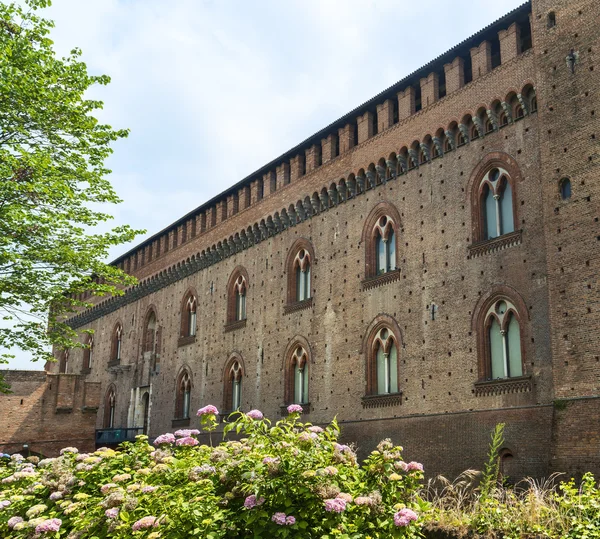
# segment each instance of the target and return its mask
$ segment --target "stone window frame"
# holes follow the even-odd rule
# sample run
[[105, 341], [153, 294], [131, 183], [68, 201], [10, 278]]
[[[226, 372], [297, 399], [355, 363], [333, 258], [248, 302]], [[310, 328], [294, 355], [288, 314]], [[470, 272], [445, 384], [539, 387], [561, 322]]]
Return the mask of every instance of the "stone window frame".
[[[226, 318], [225, 331], [231, 331], [246, 326], [247, 316], [247, 305], [249, 282], [248, 272], [241, 264], [234, 269], [229, 278], [227, 285], [227, 299]], [[237, 297], [239, 290], [243, 288], [245, 298], [244, 315], [242, 318], [238, 318]]]
[[107, 389], [105, 395], [104, 399], [103, 422], [103, 428], [108, 429], [114, 429], [115, 427], [117, 395], [116, 387], [114, 384], [110, 384]]
[[[512, 287], [505, 285], [494, 285], [478, 302], [473, 312], [471, 322], [471, 330], [476, 335], [477, 347], [477, 367], [476, 394], [490, 395], [504, 393], [504, 387], [515, 385], [517, 392], [532, 391], [531, 376], [527, 368], [527, 344], [531, 338], [530, 320], [529, 311], [521, 295]], [[514, 306], [513, 313], [519, 324], [521, 343], [522, 376], [513, 377], [494, 380], [491, 377], [491, 354], [489, 338], [489, 324], [491, 324], [492, 317], [488, 315], [490, 308], [500, 300], [506, 301]]]
[[[190, 344], [196, 341], [197, 327], [198, 299], [198, 295], [196, 291], [193, 287], [189, 287], [186, 291], [182, 298], [180, 309], [180, 336], [178, 342], [178, 346]], [[196, 321], [192, 329], [192, 320]]]
[[[229, 357], [225, 364], [222, 375], [223, 389], [223, 416], [227, 415], [241, 409], [242, 405], [243, 388], [243, 384], [246, 374], [245, 364], [243, 358], [239, 352], [233, 352]], [[234, 378], [239, 379], [240, 385], [239, 405], [237, 409], [234, 408], [233, 395], [233, 384]]]
[[93, 356], [94, 340], [93, 335], [89, 334], [85, 340], [85, 346], [86, 346], [83, 350], [82, 373], [86, 374], [91, 372]]
[[120, 364], [122, 358], [123, 336], [123, 325], [120, 320], [115, 323], [111, 336], [111, 351], [109, 365], [116, 365]]
[[[314, 358], [311, 347], [307, 339], [296, 334], [289, 342], [284, 353], [284, 362], [283, 366], [284, 376], [284, 405], [281, 410], [291, 404], [300, 404], [303, 408], [304, 413], [310, 412], [310, 365], [314, 363]], [[295, 365], [296, 351], [301, 347], [306, 357], [304, 367], [308, 369], [309, 391], [308, 389], [309, 401], [300, 403], [295, 402]]]
[[[363, 340], [362, 351], [365, 361], [365, 375], [366, 381], [365, 394], [362, 400], [363, 407], [377, 407], [397, 405], [402, 403], [402, 398], [403, 392], [401, 388], [400, 365], [401, 355], [403, 348], [403, 336], [399, 325], [393, 317], [385, 313], [381, 313], [372, 321], [367, 331]], [[397, 383], [398, 391], [394, 393], [380, 394], [377, 391], [377, 358], [376, 339], [380, 331], [384, 328], [388, 330], [397, 350]]]
[[[191, 394], [193, 386], [193, 383], [191, 371], [188, 366], [183, 366], [178, 374], [176, 378], [175, 390], [176, 398], [175, 400], [174, 421], [180, 422], [185, 421], [189, 422], [191, 414]], [[186, 386], [188, 391], [187, 416], [185, 413], [185, 396]]]
[[68, 369], [69, 363], [69, 353], [70, 355], [69, 349], [66, 349], [61, 351], [59, 362], [59, 374], [66, 374]]
[[[362, 283], [363, 289], [372, 288], [399, 279], [400, 275], [400, 260], [399, 240], [402, 229], [400, 214], [396, 207], [388, 201], [383, 201], [378, 203], [374, 206], [365, 220], [362, 233], [361, 242], [365, 248], [364, 255], [365, 259], [364, 276]], [[388, 221], [385, 226], [386, 228], [391, 224], [395, 237], [396, 248], [395, 251], [395, 269], [379, 274], [377, 271], [377, 234], [381, 232], [379, 224], [382, 217], [387, 217]]]
[[[285, 314], [312, 307], [313, 304], [314, 292], [313, 282], [315, 277], [314, 273], [316, 262], [315, 252], [311, 241], [306, 238], [297, 238], [294, 242], [288, 252], [285, 265], [285, 269], [287, 276], [287, 301], [284, 310]], [[296, 267], [298, 260], [298, 255], [303, 249], [308, 257], [308, 263], [310, 266], [310, 277], [309, 290], [310, 294], [309, 298], [299, 301], [297, 297], [297, 282]]]
[[[470, 197], [470, 202], [472, 221], [472, 242], [470, 247], [478, 247], [483, 244], [490, 243], [498, 243], [499, 239], [514, 235], [522, 235], [519, 226], [520, 220], [518, 200], [519, 190], [519, 185], [523, 180], [520, 168], [514, 159], [509, 155], [503, 152], [490, 152], [475, 166], [470, 178], [467, 193]], [[490, 239], [485, 239], [485, 222], [483, 194], [485, 183], [484, 178], [494, 167], [505, 171], [506, 181], [510, 184], [512, 193], [513, 226], [515, 231]]]

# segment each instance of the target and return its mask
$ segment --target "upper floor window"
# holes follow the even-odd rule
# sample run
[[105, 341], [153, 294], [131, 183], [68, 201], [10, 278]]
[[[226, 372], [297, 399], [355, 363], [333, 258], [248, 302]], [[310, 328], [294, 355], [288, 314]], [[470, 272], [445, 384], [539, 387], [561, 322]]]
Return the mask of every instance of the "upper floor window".
[[303, 338], [300, 343], [296, 338], [288, 348], [285, 373], [286, 373], [285, 404], [309, 404], [309, 358], [308, 345]]
[[185, 368], [178, 377], [176, 391], [176, 419], [190, 419], [191, 388], [192, 386], [191, 382], [191, 378], [187, 370]]
[[311, 273], [310, 254], [305, 249], [301, 249], [295, 257], [294, 263], [296, 282], [296, 301], [302, 301], [311, 298]]
[[378, 333], [375, 339], [373, 348], [370, 352], [375, 356], [377, 376], [377, 389], [376, 393], [380, 395], [394, 393], [398, 393], [398, 353], [396, 343], [392, 334], [388, 328], [384, 327]]
[[119, 362], [121, 360], [123, 331], [121, 323], [117, 323], [113, 331], [111, 351], [111, 361], [115, 362]]
[[286, 264], [286, 271], [288, 275], [288, 286], [287, 301], [288, 305], [305, 301], [309, 304], [308, 300], [312, 298], [312, 273], [314, 261], [314, 251], [311, 243], [305, 239], [301, 238], [294, 243], [288, 253]]
[[114, 386], [110, 386], [105, 396], [104, 409], [104, 415], [103, 426], [110, 429], [115, 428], [115, 420], [116, 398], [116, 392]]
[[398, 212], [395, 207], [388, 203], [383, 202], [376, 205], [367, 218], [363, 230], [363, 239], [365, 246], [365, 277], [369, 278], [395, 271], [398, 267], [397, 236], [399, 228], [400, 218]]
[[518, 312], [514, 305], [506, 299], [500, 299], [490, 306], [486, 314], [485, 323], [486, 348], [488, 356], [487, 374], [489, 379], [498, 379], [523, 376], [523, 370], [521, 343], [521, 335]]
[[504, 169], [494, 168], [482, 177], [480, 187], [482, 220], [484, 227], [484, 236], [482, 239], [488, 240], [515, 231], [515, 222], [513, 210], [513, 194], [510, 179], [508, 174]]
[[67, 373], [68, 371], [69, 354], [69, 350], [64, 350], [61, 355], [59, 362], [59, 373]]
[[547, 27], [548, 29], [552, 28], [557, 25], [556, 24], [556, 15], [554, 11], [552, 11], [548, 13], [547, 18]]
[[380, 315], [367, 333], [365, 348], [367, 364], [367, 396], [400, 395], [399, 380], [399, 368], [400, 330], [395, 320], [387, 315]]
[[247, 314], [246, 306], [248, 283], [248, 274], [244, 267], [238, 266], [231, 274], [227, 287], [227, 324], [232, 324], [246, 320]]
[[385, 273], [396, 269], [396, 241], [394, 231], [394, 224], [392, 219], [387, 216], [382, 216], [379, 220], [374, 230], [377, 256], [376, 263], [376, 270], [377, 274]]
[[224, 394], [224, 411], [232, 412], [240, 409], [242, 400], [242, 383], [244, 372], [241, 359], [238, 355], [234, 355], [227, 363], [225, 370], [224, 383], [225, 381]]
[[181, 315], [181, 337], [193, 337], [196, 335], [197, 317], [197, 297], [191, 292], [189, 292], [184, 298]]
[[93, 356], [93, 348], [94, 344], [92, 335], [89, 335], [86, 342], [86, 347], [83, 352], [83, 370], [90, 370], [92, 366]]
[[144, 352], [156, 353], [157, 343], [157, 321], [155, 312], [152, 309], [146, 318], [146, 323], [144, 332], [143, 337], [144, 338], [143, 349]]
[[563, 178], [560, 182], [559, 186], [560, 188], [560, 195], [562, 200], [567, 200], [571, 198], [571, 182], [569, 178]]

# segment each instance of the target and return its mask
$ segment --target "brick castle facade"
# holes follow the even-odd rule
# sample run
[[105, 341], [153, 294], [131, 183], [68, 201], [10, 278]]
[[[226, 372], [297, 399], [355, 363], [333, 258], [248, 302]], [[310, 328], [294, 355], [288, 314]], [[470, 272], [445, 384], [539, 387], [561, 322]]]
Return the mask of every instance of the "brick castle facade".
[[105, 299], [70, 320], [73, 328], [95, 330], [88, 350], [55, 353], [59, 361], [47, 368], [102, 386], [97, 428], [108, 436], [118, 428], [139, 427], [153, 436], [194, 423], [194, 411], [209, 402], [226, 411], [258, 408], [273, 419], [287, 403], [302, 402], [308, 422], [325, 423], [337, 415], [344, 437], [366, 452], [385, 436], [404, 446], [407, 458], [423, 461], [429, 473], [457, 473], [483, 463], [491, 430], [497, 422], [506, 422], [503, 464], [509, 476], [544, 475], [555, 470], [579, 473], [588, 469], [599, 473], [600, 426], [600, 284], [600, 184], [598, 180], [600, 92], [598, 69], [600, 4], [591, 0], [532, 0], [474, 35], [120, 257], [114, 263], [140, 280], [121, 297]]

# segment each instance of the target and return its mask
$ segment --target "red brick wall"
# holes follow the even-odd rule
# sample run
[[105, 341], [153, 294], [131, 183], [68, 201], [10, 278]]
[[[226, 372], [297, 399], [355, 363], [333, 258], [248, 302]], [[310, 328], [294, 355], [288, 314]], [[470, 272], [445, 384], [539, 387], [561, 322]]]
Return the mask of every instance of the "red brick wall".
[[12, 394], [0, 394], [0, 408], [4, 411], [0, 416], [0, 452], [27, 454], [24, 444], [28, 445], [30, 452], [47, 456], [56, 456], [63, 447], [74, 446], [83, 451], [93, 451], [95, 447], [95, 431], [96, 411], [98, 407], [99, 384], [84, 381], [83, 377], [71, 374], [48, 375], [43, 371], [14, 371], [6, 370], [1, 373], [10, 386]]

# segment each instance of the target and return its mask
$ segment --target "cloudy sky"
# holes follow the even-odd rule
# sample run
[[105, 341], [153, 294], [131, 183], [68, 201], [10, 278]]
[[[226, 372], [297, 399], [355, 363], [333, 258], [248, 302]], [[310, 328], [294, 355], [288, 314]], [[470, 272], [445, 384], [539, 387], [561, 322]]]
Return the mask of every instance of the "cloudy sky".
[[[77, 45], [91, 73], [111, 75], [112, 84], [93, 91], [93, 96], [106, 102], [99, 118], [115, 127], [132, 129], [129, 138], [117, 143], [109, 164], [113, 171], [112, 182], [124, 203], [111, 209], [116, 224], [127, 223], [153, 234], [341, 116], [517, 6], [523, 0], [423, 0], [139, 0], [56, 0], [45, 15], [57, 23], [53, 36], [57, 52], [62, 55]], [[44, 368], [20, 352], [9, 368]], [[111, 259], [130, 249], [131, 245], [113, 250]]]

